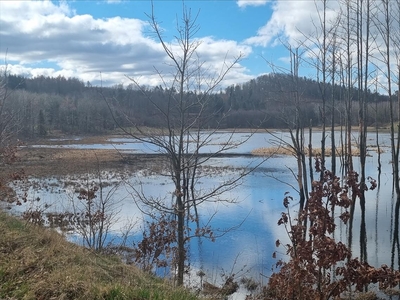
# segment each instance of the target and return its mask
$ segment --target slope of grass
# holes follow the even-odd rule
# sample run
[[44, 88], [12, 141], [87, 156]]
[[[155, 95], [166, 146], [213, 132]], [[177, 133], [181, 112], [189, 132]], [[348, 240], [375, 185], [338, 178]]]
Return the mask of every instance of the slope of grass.
[[51, 230], [34, 226], [0, 211], [0, 299], [139, 299], [169, 299], [178, 300], [197, 299], [194, 295], [185, 290], [174, 288], [163, 280], [149, 276], [133, 266], [124, 264], [116, 257], [101, 255], [68, 242], [59, 234]]

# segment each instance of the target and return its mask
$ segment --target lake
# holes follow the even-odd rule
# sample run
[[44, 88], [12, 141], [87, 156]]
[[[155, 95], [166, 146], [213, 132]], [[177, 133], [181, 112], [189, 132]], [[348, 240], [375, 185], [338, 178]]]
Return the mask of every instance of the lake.
[[[225, 200], [234, 200], [235, 203], [211, 202], [199, 206], [200, 223], [209, 223], [217, 234], [224, 234], [215, 241], [192, 239], [190, 246], [190, 265], [194, 274], [200, 269], [205, 272], [207, 280], [211, 282], [220, 282], [221, 273], [252, 277], [261, 282], [265, 282], [278, 259], [272, 258], [272, 253], [278, 249], [278, 257], [284, 257], [283, 248], [275, 248], [275, 240], [287, 241], [287, 236], [283, 227], [276, 225], [284, 208], [282, 203], [285, 192], [290, 192], [294, 198], [299, 199], [291, 185], [296, 186], [296, 181], [291, 170], [296, 171], [296, 162], [293, 156], [277, 156], [265, 160], [256, 170], [243, 179], [239, 186], [223, 195]], [[381, 148], [385, 151], [381, 154], [382, 170], [378, 189], [366, 192], [367, 248], [368, 262], [372, 265], [378, 267], [382, 264], [391, 265], [391, 254], [394, 220], [394, 198], [392, 190], [392, 172], [389, 134], [383, 133], [379, 136]], [[113, 225], [110, 240], [116, 242], [127, 222], [133, 222], [135, 226], [129, 238], [129, 243], [140, 240], [145, 217], [138, 208], [133, 199], [131, 186], [139, 187], [147, 197], [171, 198], [174, 188], [170, 178], [142, 170], [134, 173], [122, 169], [119, 174], [103, 170], [102, 177], [111, 184], [105, 191], [109, 191], [113, 185], [121, 181], [123, 175], [125, 184], [121, 185], [112, 196], [118, 203], [118, 221]], [[277, 144], [278, 140], [289, 141], [288, 134], [283, 132], [258, 132], [250, 136], [248, 133], [235, 133], [233, 138], [237, 141], [249, 139], [244, 143], [228, 152], [234, 156], [223, 156], [210, 159], [206, 164], [212, 170], [198, 182], [198, 187], [206, 189], [236, 175], [238, 169], [248, 168], [261, 162], [262, 158], [248, 155], [256, 148], [273, 146]], [[41, 206], [45, 203], [49, 205], [48, 211], [61, 211], [71, 209], [72, 199], [76, 198], [73, 183], [83, 180], [74, 174], [65, 177], [31, 178], [36, 184], [28, 190], [28, 197], [32, 199], [41, 198], [39, 202], [33, 201], [34, 205]], [[117, 149], [129, 153], [146, 154], [156, 153], [160, 151], [152, 145], [123, 138], [110, 140], [111, 144], [94, 144], [88, 145], [72, 144], [55, 147], [85, 149]], [[355, 213], [353, 235], [353, 257], [359, 257], [360, 208], [357, 201]], [[378, 180], [377, 161], [377, 153], [372, 149], [368, 151], [366, 175]], [[229, 133], [219, 132], [214, 135], [213, 143], [203, 149], [204, 154], [217, 151], [221, 145], [229, 139]], [[340, 225], [335, 233], [335, 238], [347, 241], [347, 229], [345, 225]], [[316, 131], [313, 135], [313, 147], [320, 147], [321, 133]], [[354, 170], [359, 172], [359, 158], [354, 156]], [[367, 145], [375, 145], [374, 135], [370, 133]], [[292, 203], [291, 211], [296, 211], [297, 200]], [[326, 157], [328, 170], [330, 166], [330, 157]], [[21, 212], [24, 207], [16, 207], [15, 212]], [[329, 148], [330, 140], [329, 133], [326, 142]], [[190, 279], [197, 283], [199, 278], [194, 277]], [[309, 138], [305, 135], [306, 145]], [[34, 147], [46, 147], [41, 144]], [[75, 236], [74, 241], [81, 240]], [[338, 159], [337, 166], [341, 166]]]

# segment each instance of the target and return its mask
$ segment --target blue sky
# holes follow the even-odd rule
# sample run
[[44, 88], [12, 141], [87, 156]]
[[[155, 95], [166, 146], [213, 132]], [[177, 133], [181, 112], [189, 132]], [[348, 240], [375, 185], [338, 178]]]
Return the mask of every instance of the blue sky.
[[[168, 60], [159, 42], [151, 32], [146, 14], [151, 14], [151, 4], [150, 0], [108, 1], [0, 1], [0, 68], [5, 69], [5, 60], [10, 73], [33, 76], [37, 75], [75, 77], [98, 86], [101, 79], [104, 84], [111, 85], [122, 83], [126, 85], [131, 83], [127, 76], [137, 79], [142, 84], [150, 86], [159, 85], [161, 81], [155, 70], [168, 74]], [[316, 34], [314, 24], [318, 17], [318, 1], [306, 0], [212, 0], [194, 1], [188, 0], [183, 3], [191, 9], [193, 14], [199, 13], [197, 23], [200, 28], [195, 37], [201, 44], [198, 49], [199, 59], [204, 62], [210, 73], [218, 73], [223, 67], [224, 60], [229, 62], [239, 55], [243, 57], [221, 84], [222, 88], [234, 84], [239, 84], [261, 75], [273, 71], [265, 60], [279, 67], [288, 68], [288, 51], [281, 45], [281, 41], [294, 45], [306, 35], [312, 36]], [[183, 1], [153, 0], [155, 16], [164, 30], [164, 39], [173, 46], [177, 18], [182, 16]], [[328, 2], [328, 19], [335, 19], [339, 6], [338, 1], [332, 0]], [[301, 70], [301, 75], [311, 77], [316, 76], [313, 68], [305, 65]]]

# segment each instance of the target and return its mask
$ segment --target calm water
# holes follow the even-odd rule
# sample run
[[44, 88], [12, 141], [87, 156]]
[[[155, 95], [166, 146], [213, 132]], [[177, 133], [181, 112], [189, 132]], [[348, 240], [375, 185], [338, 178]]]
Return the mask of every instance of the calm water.
[[[296, 171], [296, 162], [292, 156], [277, 156], [266, 161], [255, 171], [246, 177], [239, 186], [223, 195], [225, 199], [235, 200], [235, 205], [222, 202], [206, 203], [198, 207], [202, 222], [211, 224], [217, 234], [224, 232], [214, 243], [203, 239], [201, 243], [192, 239], [190, 257], [191, 265], [194, 270], [203, 269], [210, 280], [218, 280], [221, 272], [244, 274], [263, 280], [259, 274], [269, 275], [276, 260], [272, 258], [272, 253], [276, 250], [274, 241], [287, 239], [284, 228], [276, 225], [283, 207], [282, 202], [285, 192], [290, 192], [297, 200], [296, 193], [290, 186], [297, 184], [290, 170]], [[392, 193], [391, 158], [388, 134], [380, 134], [380, 145], [386, 151], [381, 155], [382, 165], [380, 188], [366, 193], [367, 243], [368, 262], [376, 267], [382, 264], [390, 265], [394, 201]], [[29, 197], [42, 199], [35, 205], [52, 204], [49, 210], [63, 210], [71, 208], [71, 199], [76, 198], [70, 185], [61, 186], [56, 183], [79, 181], [79, 179], [73, 174], [67, 177], [41, 179], [36, 188], [29, 189]], [[133, 200], [129, 185], [121, 185], [113, 196], [118, 201], [119, 219], [113, 227], [113, 239], [119, 235], [126, 222], [136, 222], [131, 239], [136, 241], [140, 239], [143, 222], [143, 217]], [[234, 169], [225, 167], [245, 167], [256, 164], [260, 159], [245, 156], [230, 158], [214, 158], [207, 163], [211, 166], [221, 168], [222, 172], [217, 172], [201, 179], [197, 186], [206, 189], [236, 175]], [[134, 174], [126, 173], [126, 181], [131, 185], [142, 188], [145, 195], [170, 199], [173, 188], [170, 178], [158, 175], [149, 175], [142, 172]], [[91, 149], [115, 148], [135, 153], [153, 153], [159, 150], [153, 146], [124, 139], [113, 139], [114, 144], [82, 145], [71, 144], [63, 147]], [[266, 133], [255, 133], [246, 143], [228, 152], [246, 155], [256, 148], [275, 145], [278, 137], [288, 141], [286, 133], [276, 132], [276, 136]], [[353, 256], [359, 256], [360, 207], [357, 203], [354, 223]], [[377, 179], [377, 153], [371, 150], [367, 159], [367, 175]], [[228, 139], [228, 135], [223, 132], [216, 134], [213, 144], [204, 148], [202, 152], [212, 152], [218, 150], [220, 144]], [[347, 228], [343, 225], [338, 228], [335, 238], [346, 240]], [[108, 177], [110, 182], [116, 183], [120, 180], [115, 174], [104, 172], [103, 176]], [[321, 138], [320, 133], [313, 133], [314, 147], [319, 147]], [[248, 138], [249, 134], [237, 133], [234, 140], [243, 140]], [[359, 169], [358, 158], [354, 157], [355, 171]], [[368, 145], [377, 144], [373, 139], [368, 139]], [[297, 202], [295, 201], [291, 210], [295, 211]], [[226, 231], [241, 224], [239, 228], [226, 232]], [[330, 158], [326, 159], [329, 168]], [[328, 136], [327, 144], [331, 143]], [[278, 249], [282, 254], [283, 248]]]

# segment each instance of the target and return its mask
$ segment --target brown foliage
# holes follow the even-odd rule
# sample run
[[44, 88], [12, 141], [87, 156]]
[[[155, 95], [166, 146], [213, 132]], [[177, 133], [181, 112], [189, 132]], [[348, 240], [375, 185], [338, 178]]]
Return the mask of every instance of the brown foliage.
[[[345, 224], [349, 217], [348, 209], [352, 204], [349, 196], [350, 192], [359, 195], [361, 187], [358, 181], [358, 175], [355, 171], [348, 174], [346, 182], [341, 186], [340, 179], [328, 171], [324, 171], [323, 180], [312, 182], [312, 190], [305, 209], [299, 213], [297, 219], [291, 217], [288, 205], [292, 198], [287, 194], [283, 202], [286, 209], [279, 220], [277, 225], [285, 225], [291, 243], [285, 246], [289, 261], [278, 261], [276, 265], [280, 268], [278, 272], [272, 275], [264, 292], [265, 299], [334, 299], [353, 288], [360, 291], [366, 286], [372, 283], [378, 283], [381, 290], [400, 284], [400, 272], [391, 269], [384, 265], [379, 268], [375, 268], [366, 263], [361, 262], [356, 258], [351, 258], [351, 250], [343, 243], [334, 239], [334, 232], [336, 228], [334, 210], [336, 206], [342, 208], [342, 212], [339, 217]], [[376, 184], [374, 180], [369, 178], [371, 185], [370, 189], [375, 188]], [[281, 246], [281, 241], [276, 241], [276, 247]], [[309, 224], [306, 229], [305, 224]]]
[[142, 269], [149, 272], [154, 271], [155, 268], [164, 268], [175, 265], [177, 260], [177, 249], [176, 245], [177, 239], [176, 235], [177, 221], [175, 220], [169, 220], [165, 215], [161, 215], [152, 222], [147, 221], [146, 228], [143, 232], [143, 238], [134, 249], [134, 260]]

